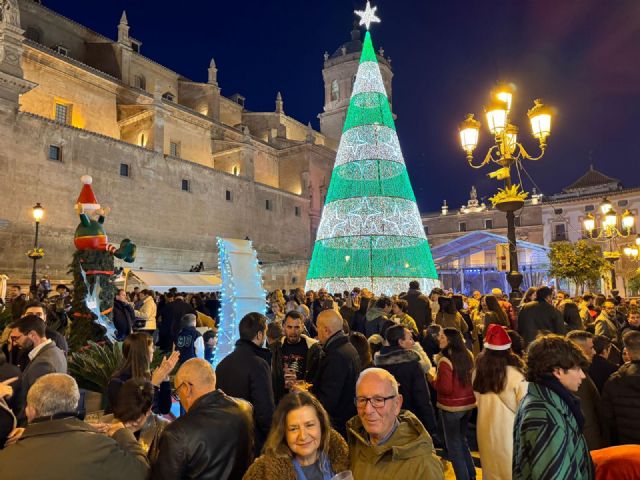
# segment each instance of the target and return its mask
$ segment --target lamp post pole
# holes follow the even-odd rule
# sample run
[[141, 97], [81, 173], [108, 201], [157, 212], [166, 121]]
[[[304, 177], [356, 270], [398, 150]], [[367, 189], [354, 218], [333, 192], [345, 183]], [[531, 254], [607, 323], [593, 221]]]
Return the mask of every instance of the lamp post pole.
[[40, 220], [41, 220], [44, 214], [44, 210], [39, 201], [33, 208], [32, 214], [35, 221], [35, 235], [33, 253], [30, 255], [32, 259], [33, 263], [31, 277], [30, 292], [33, 300], [36, 296], [37, 292], [37, 270], [36, 272], [37, 261], [40, 257], [37, 250], [38, 249], [39, 229]]
[[[33, 264], [31, 278], [30, 292], [35, 293], [37, 289], [36, 282], [37, 275], [36, 274], [36, 263], [38, 258], [34, 256], [33, 259]], [[34, 250], [38, 248], [39, 225], [40, 221], [35, 221], [35, 233]]]
[[[611, 202], [605, 197], [599, 207], [602, 216], [598, 225], [598, 220], [593, 214], [588, 214], [583, 221], [584, 229], [590, 239], [601, 242], [608, 246], [608, 250], [603, 251], [603, 256], [610, 265], [611, 285], [611, 290], [617, 290], [616, 268], [615, 270], [616, 263], [623, 253], [630, 258], [637, 258], [638, 252], [638, 247], [640, 247], [640, 238], [636, 237], [634, 248], [629, 246], [619, 249], [618, 239], [624, 239], [629, 238], [632, 234], [632, 230], [635, 223], [635, 218], [631, 211], [625, 210], [620, 217], [613, 208]], [[617, 228], [619, 224], [622, 228]]]
[[465, 120], [461, 123], [459, 132], [462, 149], [466, 152], [467, 161], [472, 168], [480, 168], [490, 163], [498, 164], [502, 168], [489, 174], [489, 177], [504, 181], [505, 189], [498, 192], [491, 200], [496, 209], [505, 212], [507, 223], [507, 236], [509, 247], [509, 260], [510, 266], [507, 280], [511, 288], [510, 297], [511, 303], [517, 306], [522, 298], [520, 287], [524, 277], [519, 271], [515, 222], [515, 212], [523, 208], [528, 193], [520, 190], [521, 185], [513, 185], [511, 179], [511, 166], [524, 159], [537, 161], [544, 156], [547, 145], [546, 141], [551, 131], [552, 110], [543, 105], [541, 100], [535, 100], [533, 108], [527, 112], [530, 121], [533, 136], [539, 141], [540, 152], [538, 156], [531, 156], [518, 141], [518, 127], [510, 123], [511, 106], [515, 89], [514, 85], [502, 84], [492, 92], [491, 102], [485, 109], [488, 129], [493, 137], [494, 145], [490, 147], [483, 161], [478, 164], [473, 164], [473, 153], [478, 143], [480, 122], [474, 119], [472, 114], [468, 114]]

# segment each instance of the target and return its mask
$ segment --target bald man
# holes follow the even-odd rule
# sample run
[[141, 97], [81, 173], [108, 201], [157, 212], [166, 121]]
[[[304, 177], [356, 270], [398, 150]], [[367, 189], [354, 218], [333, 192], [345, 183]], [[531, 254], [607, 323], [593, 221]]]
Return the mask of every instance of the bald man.
[[154, 465], [152, 478], [162, 480], [185, 478], [197, 478], [201, 480], [228, 479], [233, 480], [242, 478], [252, 459], [253, 435], [252, 415], [248, 403], [228, 396], [216, 388], [216, 378], [212, 365], [202, 359], [191, 359], [184, 363], [177, 372], [175, 379], [175, 390], [183, 407], [187, 413], [168, 425], [160, 438], [158, 459]]
[[321, 358], [311, 390], [320, 401], [329, 414], [333, 428], [345, 436], [347, 420], [355, 414], [354, 398], [356, 381], [361, 368], [358, 353], [348, 340], [342, 329], [343, 325], [342, 316], [334, 310], [324, 310], [318, 316], [317, 325], [318, 339], [322, 346], [324, 354]]
[[433, 480], [443, 480], [442, 465], [435, 453], [431, 437], [416, 416], [409, 411], [401, 411], [402, 399], [396, 379], [386, 370], [378, 368], [370, 368], [363, 371], [357, 380], [356, 397], [357, 414], [347, 424], [347, 430], [352, 472], [354, 477], [370, 480], [386, 480], [390, 478], [421, 478]]

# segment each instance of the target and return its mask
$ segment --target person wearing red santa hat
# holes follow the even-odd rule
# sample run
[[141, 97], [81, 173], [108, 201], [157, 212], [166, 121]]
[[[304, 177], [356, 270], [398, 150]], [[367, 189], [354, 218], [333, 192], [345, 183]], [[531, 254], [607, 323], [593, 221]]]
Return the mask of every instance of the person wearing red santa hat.
[[483, 351], [477, 356], [473, 382], [473, 388], [478, 409], [477, 430], [477, 438], [483, 473], [483, 477], [495, 480], [512, 480], [513, 430], [515, 415], [518, 405], [527, 392], [527, 383], [524, 378], [524, 363], [511, 350], [511, 340], [505, 328], [496, 324], [490, 324], [486, 330]]

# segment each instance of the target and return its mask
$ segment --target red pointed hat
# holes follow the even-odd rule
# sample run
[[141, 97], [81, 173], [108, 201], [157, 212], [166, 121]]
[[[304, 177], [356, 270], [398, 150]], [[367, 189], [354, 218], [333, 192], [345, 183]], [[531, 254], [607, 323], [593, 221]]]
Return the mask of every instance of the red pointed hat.
[[492, 350], [496, 350], [500, 351], [507, 350], [511, 347], [511, 340], [505, 328], [502, 326], [495, 324], [490, 324], [487, 329], [484, 340], [484, 348]]
[[97, 200], [91, 186], [92, 182], [92, 177], [88, 175], [83, 175], [81, 178], [83, 185], [79, 196], [77, 202], [82, 204], [84, 210], [95, 210], [100, 208], [100, 205]]

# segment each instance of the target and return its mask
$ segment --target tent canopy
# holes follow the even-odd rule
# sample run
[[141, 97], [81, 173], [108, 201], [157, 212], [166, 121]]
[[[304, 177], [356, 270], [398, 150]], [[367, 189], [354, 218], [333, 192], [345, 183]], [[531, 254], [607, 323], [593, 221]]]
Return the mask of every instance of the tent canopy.
[[152, 290], [164, 293], [174, 287], [180, 292], [192, 293], [220, 291], [222, 283], [220, 277], [211, 273], [197, 272], [175, 272], [125, 269], [124, 274], [119, 283], [124, 283], [128, 286], [141, 284]]

